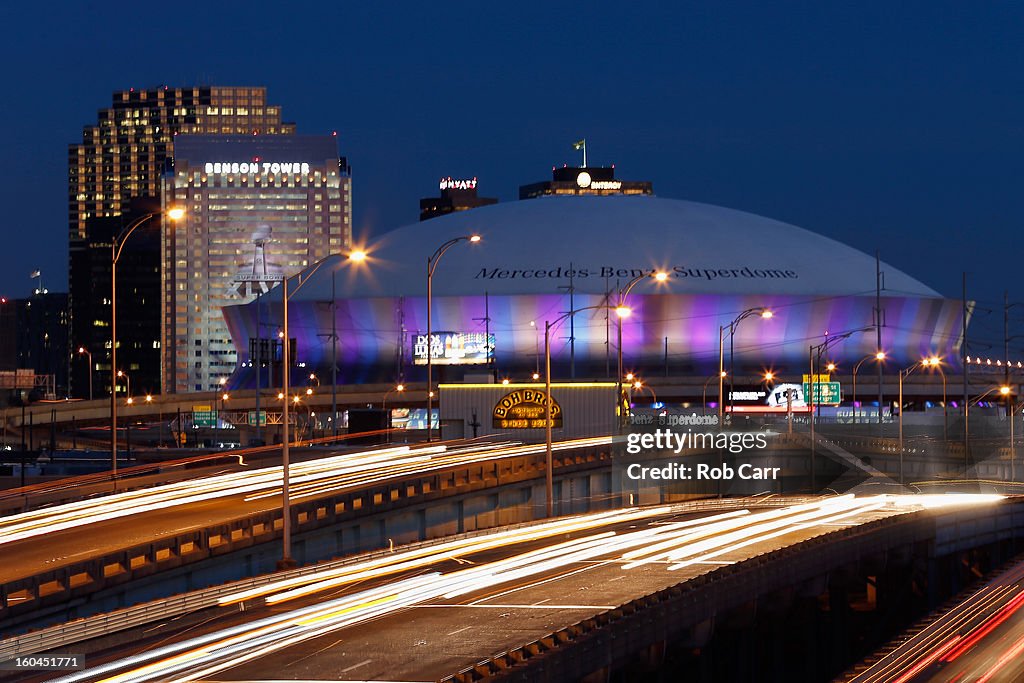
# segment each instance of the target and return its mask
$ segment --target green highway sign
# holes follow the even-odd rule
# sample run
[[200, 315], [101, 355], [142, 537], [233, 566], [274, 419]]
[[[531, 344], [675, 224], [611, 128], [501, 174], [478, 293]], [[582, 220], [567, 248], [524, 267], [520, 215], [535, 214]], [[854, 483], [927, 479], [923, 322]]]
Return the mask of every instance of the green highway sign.
[[[257, 414], [255, 410], [250, 410], [248, 413], [248, 426], [257, 426]], [[265, 426], [267, 423], [267, 412], [264, 410], [259, 410], [259, 426]]]
[[[840, 405], [842, 398], [840, 382], [815, 382], [813, 385], [814, 389], [812, 401], [816, 405]], [[804, 382], [803, 387], [804, 396], [811, 395], [808, 384]]]
[[199, 427], [217, 427], [217, 411], [212, 409], [210, 405], [193, 405], [193, 425]]

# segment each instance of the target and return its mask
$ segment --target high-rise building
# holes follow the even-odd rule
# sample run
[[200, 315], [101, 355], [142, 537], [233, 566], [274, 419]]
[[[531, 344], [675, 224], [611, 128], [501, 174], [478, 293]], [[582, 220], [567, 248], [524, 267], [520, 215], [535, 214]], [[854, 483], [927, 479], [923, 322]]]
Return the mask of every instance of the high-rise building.
[[151, 89], [133, 89], [114, 93], [111, 107], [99, 111], [97, 124], [83, 127], [83, 142], [69, 145], [69, 230], [71, 238], [84, 237], [86, 220], [91, 217], [117, 216], [126, 211], [131, 199], [145, 196], [158, 197], [166, 159], [172, 154], [173, 137], [177, 134], [295, 134], [295, 123], [282, 123], [280, 106], [267, 104], [265, 87], [208, 87], [174, 88], [163, 86]]
[[477, 178], [467, 179], [454, 179], [450, 176], [441, 179], [439, 185], [440, 193], [438, 197], [421, 198], [420, 203], [420, 220], [423, 221], [440, 216], [459, 211], [467, 210], [497, 203], [497, 198], [481, 197], [477, 195]]
[[[351, 179], [346, 159], [338, 155], [336, 136], [205, 136], [179, 135], [175, 141], [173, 168], [165, 175], [162, 196], [165, 207], [178, 206], [187, 212], [179, 223], [165, 226], [163, 248], [163, 386], [165, 392], [212, 391], [235, 370], [238, 356], [227, 329], [220, 307], [248, 302], [278, 284], [283, 276], [292, 276], [312, 263], [351, 248]], [[282, 322], [265, 320], [259, 339], [274, 335]]]
[[17, 343], [18, 368], [31, 369], [36, 375], [52, 377], [52, 383], [47, 382], [48, 392], [53, 391], [56, 397], [66, 395], [68, 383], [69, 352], [68, 339], [68, 294], [37, 291], [27, 298], [16, 301], [17, 313]]
[[[75, 240], [76, 249], [71, 252], [70, 289], [75, 293], [71, 301], [71, 318], [76, 322], [71, 340], [71, 377], [74, 397], [83, 398], [89, 397], [90, 373], [96, 399], [110, 394], [110, 377], [111, 249], [114, 238], [133, 221], [161, 207], [157, 199], [147, 198], [133, 201], [129, 209], [117, 217], [94, 217], [87, 220], [85, 237]], [[118, 262], [118, 367], [129, 374], [133, 389], [140, 393], [160, 392], [161, 362], [161, 283], [160, 279], [161, 229], [160, 219], [156, 218], [134, 231]], [[79, 348], [89, 352], [77, 354]]]
[[[85, 345], [95, 354], [98, 348], [106, 358], [110, 348], [97, 346], [100, 331], [109, 334], [110, 304], [109, 262], [105, 267], [107, 280], [96, 280], [103, 268], [102, 244], [108, 245], [117, 235], [117, 227], [127, 225], [133, 199], [150, 198], [158, 209], [160, 203], [161, 177], [173, 152], [175, 134], [288, 135], [295, 133], [295, 124], [281, 121], [281, 106], [268, 104], [264, 87], [195, 87], [179, 88], [163, 87], [115, 92], [111, 106], [98, 112], [97, 123], [83, 127], [82, 142], [69, 145], [68, 166], [70, 269], [87, 275], [70, 278], [72, 343]], [[138, 339], [126, 343], [151, 343], [160, 339], [159, 312], [154, 308], [152, 316], [135, 319], [131, 330], [124, 327], [125, 319], [119, 320], [123, 332], [137, 333]], [[160, 288], [159, 263], [146, 282], [142, 270], [134, 273], [142, 279], [132, 285], [134, 291]], [[83, 396], [87, 389], [79, 369], [74, 374], [73, 394]], [[131, 260], [130, 252], [143, 246], [136, 243], [140, 236], [133, 236], [123, 258]], [[128, 311], [128, 295], [122, 288], [118, 303], [121, 311]], [[145, 366], [151, 364], [146, 358], [124, 358], [133, 365]], [[89, 227], [90, 220], [115, 219], [113, 223]], [[158, 373], [142, 367], [142, 374], [157, 378]], [[100, 356], [93, 356], [98, 367], [103, 364]], [[152, 356], [154, 349], [149, 349], [141, 356]], [[88, 315], [81, 317], [77, 312], [88, 309]], [[134, 352], [119, 342], [119, 348]]]

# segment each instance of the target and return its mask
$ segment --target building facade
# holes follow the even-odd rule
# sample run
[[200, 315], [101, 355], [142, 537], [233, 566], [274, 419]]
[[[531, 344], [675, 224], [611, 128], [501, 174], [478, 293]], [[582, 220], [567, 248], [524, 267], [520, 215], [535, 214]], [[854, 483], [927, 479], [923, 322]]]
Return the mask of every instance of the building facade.
[[[165, 224], [163, 239], [162, 363], [164, 392], [214, 391], [236, 368], [238, 354], [229, 336], [221, 308], [254, 300], [278, 284], [282, 277], [294, 275], [313, 263], [351, 247], [351, 178], [347, 161], [338, 155], [336, 136], [203, 136], [179, 135], [175, 141], [173, 166], [164, 178], [162, 197], [165, 207], [177, 206], [186, 209], [185, 218], [175, 225]], [[276, 337], [280, 322], [267, 319], [255, 336], [261, 339]]]
[[[98, 112], [96, 123], [83, 127], [82, 141], [68, 146], [68, 208], [71, 322], [71, 343], [89, 348], [95, 362], [91, 372], [101, 369], [104, 357], [109, 371], [110, 282], [109, 245], [121, 228], [140, 213], [131, 206], [136, 199], [150, 200], [152, 210], [160, 208], [161, 176], [172, 153], [176, 134], [293, 135], [296, 124], [281, 121], [281, 106], [268, 104], [264, 87], [164, 87], [129, 90], [114, 92], [111, 106]], [[126, 371], [141, 372], [153, 391], [159, 391], [160, 315], [156, 296], [151, 296], [152, 312], [119, 320], [122, 338], [128, 341], [118, 349], [128, 352]], [[147, 248], [136, 234], [126, 249], [121, 268], [135, 273], [126, 277], [137, 279], [128, 290], [120, 288], [119, 303], [126, 312], [137, 303], [129, 292], [160, 291], [160, 261], [157, 253], [156, 268], [149, 267], [152, 250], [143, 259], [147, 263], [133, 264], [135, 250]], [[86, 374], [74, 363], [72, 391], [77, 397], [87, 395]], [[132, 350], [136, 344], [149, 344], [145, 349]]]
[[30, 296], [16, 301], [17, 314], [17, 369], [32, 369], [35, 375], [48, 377], [45, 382], [47, 397], [52, 398], [66, 395], [68, 384], [69, 353], [68, 336], [68, 294], [37, 291]]
[[480, 197], [477, 193], [478, 178], [466, 179], [454, 179], [450, 176], [439, 181], [440, 196], [420, 199], [420, 222], [458, 211], [462, 211], [498, 203], [498, 198]]
[[[88, 398], [91, 386], [94, 399], [110, 394], [111, 252], [113, 240], [131, 222], [161, 207], [156, 199], [133, 200], [127, 211], [116, 217], [93, 217], [87, 220], [84, 237], [75, 239], [77, 248], [70, 253], [71, 265], [69, 283], [73, 296], [70, 303], [71, 320], [75, 321], [71, 338], [71, 394], [78, 398]], [[130, 376], [134, 393], [159, 393], [161, 384], [161, 291], [160, 287], [161, 225], [159, 218], [154, 218], [133, 233], [118, 262], [118, 367]], [[79, 347], [89, 352], [79, 353]]]
[[83, 141], [69, 146], [69, 234], [71, 238], [84, 237], [86, 219], [119, 215], [127, 210], [131, 199], [139, 197], [158, 197], [166, 159], [172, 154], [174, 136], [178, 134], [294, 134], [295, 123], [282, 123], [280, 106], [267, 104], [265, 87], [206, 87], [174, 88], [162, 86], [154, 89], [131, 89], [114, 93], [111, 107], [99, 111], [96, 124], [83, 127]]

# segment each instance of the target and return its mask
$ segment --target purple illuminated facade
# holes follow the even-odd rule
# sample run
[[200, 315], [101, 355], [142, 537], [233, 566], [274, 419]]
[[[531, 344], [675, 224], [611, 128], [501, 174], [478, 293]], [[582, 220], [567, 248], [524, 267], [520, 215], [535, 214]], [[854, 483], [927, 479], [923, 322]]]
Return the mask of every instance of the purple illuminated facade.
[[[314, 372], [329, 378], [333, 351], [337, 353], [339, 383], [423, 380], [424, 368], [411, 363], [413, 339], [426, 328], [424, 264], [428, 255], [448, 238], [477, 233], [484, 235], [480, 245], [459, 244], [447, 253], [434, 276], [433, 330], [492, 333], [496, 341], [492, 368], [502, 377], [526, 380], [543, 362], [543, 325], [568, 311], [616, 303], [618, 292], [634, 275], [657, 269], [671, 273], [668, 283], [639, 282], [627, 297], [633, 314], [622, 323], [624, 369], [661, 375], [667, 358], [671, 375], [708, 376], [717, 373], [719, 328], [747, 308], [768, 307], [776, 314], [771, 320], [751, 319], [738, 326], [733, 344], [737, 374], [770, 368], [782, 376], [807, 373], [808, 348], [825, 337], [870, 327], [873, 322], [875, 259], [820, 235], [769, 219], [707, 205], [645, 197], [573, 197], [513, 202], [448, 216], [392, 232], [366, 247], [372, 258], [357, 267], [342, 254], [331, 256], [290, 285], [290, 330], [298, 345], [296, 379]], [[961, 305], [883, 263], [889, 289], [882, 291], [882, 348], [897, 363], [909, 363], [925, 355], [940, 355], [955, 366], [961, 326]], [[617, 318], [601, 308], [577, 313], [571, 335], [568, 320], [560, 324], [552, 339], [553, 372], [557, 379], [615, 377]], [[231, 381], [236, 387], [254, 386], [254, 373], [244, 353], [256, 331], [255, 304], [224, 308], [227, 325], [241, 362]], [[848, 365], [877, 350], [873, 328], [835, 345], [830, 359]], [[281, 325], [280, 288], [263, 298], [262, 325]], [[465, 373], [481, 374], [483, 365], [440, 368], [441, 381], [459, 381]], [[332, 349], [332, 326], [337, 334], [337, 349]]]

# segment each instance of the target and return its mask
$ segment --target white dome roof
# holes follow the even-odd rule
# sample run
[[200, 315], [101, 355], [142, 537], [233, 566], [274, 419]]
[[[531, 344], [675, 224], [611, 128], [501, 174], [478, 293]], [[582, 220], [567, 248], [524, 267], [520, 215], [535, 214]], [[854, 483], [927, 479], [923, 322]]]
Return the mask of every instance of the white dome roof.
[[[458, 243], [440, 260], [433, 279], [435, 297], [488, 293], [494, 295], [557, 293], [569, 284], [569, 270], [573, 270], [576, 293], [602, 294], [651, 269], [666, 270], [671, 276], [666, 286], [671, 293], [712, 294], [849, 295], [875, 292], [875, 257], [802, 228], [749, 213], [696, 202], [648, 197], [581, 197], [573, 196], [514, 201], [457, 213], [399, 228], [366, 245], [369, 256], [367, 267], [352, 267], [334, 257], [321, 265], [328, 271], [338, 268], [338, 297], [422, 296], [425, 292], [426, 260], [445, 240], [476, 233], [483, 237], [479, 244]], [[885, 264], [886, 293], [926, 297], [941, 297], [933, 289]], [[330, 298], [331, 277], [319, 277], [306, 284], [296, 298], [308, 300]], [[647, 284], [642, 293], [660, 291]]]

